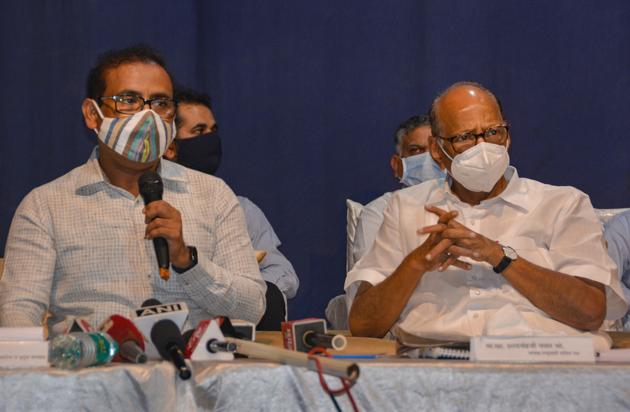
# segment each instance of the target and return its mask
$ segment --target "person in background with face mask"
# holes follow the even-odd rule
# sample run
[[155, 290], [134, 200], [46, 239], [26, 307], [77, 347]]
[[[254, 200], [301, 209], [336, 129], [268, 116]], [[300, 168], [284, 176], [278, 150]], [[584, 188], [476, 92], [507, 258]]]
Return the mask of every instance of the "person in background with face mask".
[[[187, 167], [213, 176], [219, 168], [222, 158], [221, 140], [217, 124], [212, 110], [209, 96], [190, 90], [183, 89], [175, 92], [178, 105], [176, 120], [177, 136], [173, 143], [165, 153], [164, 157]], [[286, 318], [286, 300], [295, 297], [299, 284], [299, 280], [292, 265], [278, 249], [281, 243], [263, 212], [250, 200], [241, 196], [236, 196], [244, 212], [248, 231], [251, 242], [256, 251], [265, 253], [260, 263], [260, 271], [267, 284], [267, 292], [266, 297], [267, 305], [265, 313], [257, 326], [258, 330], [280, 330], [281, 323]]]
[[[390, 164], [394, 177], [398, 179], [403, 187], [408, 187], [433, 179], [444, 178], [446, 174], [431, 157], [429, 150], [430, 123], [428, 116], [417, 115], [411, 117], [398, 126], [394, 138], [395, 152], [390, 159]], [[387, 192], [378, 198], [365, 205], [358, 218], [353, 248], [353, 262], [357, 262], [371, 247], [378, 229], [382, 223], [384, 210], [393, 193]]]
[[477, 83], [461, 82], [451, 86], [434, 100], [430, 111], [432, 135], [429, 149], [434, 160], [449, 172], [449, 179], [431, 181], [395, 192], [385, 211], [384, 220], [370, 252], [348, 273], [345, 288], [351, 302], [349, 325], [353, 335], [382, 337], [390, 331], [438, 339], [467, 340], [473, 335], [576, 335], [585, 333], [594, 338], [596, 349], [603, 349], [610, 344], [603, 334], [596, 334], [604, 319], [617, 319], [625, 313], [627, 306], [612, 262], [605, 251], [600, 224], [587, 195], [571, 187], [556, 187], [520, 177], [514, 167], [509, 166], [508, 150], [512, 138], [498, 101], [490, 91]]
[[[246, 230], [244, 217], [236, 197], [223, 181], [160, 159], [175, 134], [176, 103], [173, 98], [172, 80], [161, 57], [147, 46], [136, 46], [103, 54], [88, 76], [87, 95], [82, 107], [85, 124], [98, 135], [97, 146], [85, 164], [28, 194], [17, 209], [11, 226], [6, 248], [4, 275], [0, 281], [0, 326], [31, 326], [40, 324], [45, 313], [49, 313], [48, 328], [75, 317], [84, 317], [95, 327], [112, 314], [129, 314], [150, 297], [168, 303], [184, 301], [189, 307], [189, 324], [194, 327], [200, 320], [220, 315], [258, 322], [264, 312], [266, 286], [260, 274]], [[139, 191], [138, 178], [147, 171], [157, 171], [163, 180], [163, 200], [154, 201], [145, 206]], [[152, 238], [163, 237], [168, 245], [171, 272], [169, 279], [159, 271]]]

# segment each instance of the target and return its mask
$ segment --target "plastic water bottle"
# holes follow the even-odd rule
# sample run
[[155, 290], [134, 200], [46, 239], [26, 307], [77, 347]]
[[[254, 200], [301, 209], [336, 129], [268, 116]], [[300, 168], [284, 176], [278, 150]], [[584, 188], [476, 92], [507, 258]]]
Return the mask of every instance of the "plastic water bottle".
[[118, 351], [118, 344], [107, 333], [101, 332], [90, 332], [88, 333], [79, 332], [62, 335], [57, 335], [50, 344], [49, 351], [49, 363], [56, 367], [64, 369], [76, 369], [84, 367], [106, 364], [111, 361]]

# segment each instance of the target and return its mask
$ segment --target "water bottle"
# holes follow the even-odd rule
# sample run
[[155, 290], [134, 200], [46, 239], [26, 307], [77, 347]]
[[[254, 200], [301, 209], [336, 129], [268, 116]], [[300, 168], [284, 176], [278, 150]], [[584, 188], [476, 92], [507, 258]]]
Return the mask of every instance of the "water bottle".
[[49, 351], [49, 363], [53, 366], [64, 369], [76, 369], [84, 367], [106, 364], [111, 361], [118, 351], [118, 344], [107, 333], [101, 332], [77, 332], [68, 334], [56, 336], [50, 344]]

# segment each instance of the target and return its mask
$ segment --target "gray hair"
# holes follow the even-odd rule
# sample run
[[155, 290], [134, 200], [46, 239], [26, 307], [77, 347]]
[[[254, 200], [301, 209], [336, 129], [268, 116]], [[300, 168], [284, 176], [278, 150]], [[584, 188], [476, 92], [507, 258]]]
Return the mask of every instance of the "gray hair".
[[439, 120], [436, 113], [436, 109], [437, 105], [442, 97], [454, 88], [462, 86], [470, 86], [474, 87], [483, 91], [493, 98], [497, 103], [501, 115], [503, 118], [503, 110], [502, 105], [499, 99], [487, 88], [481, 84], [476, 82], [470, 81], [460, 81], [451, 85], [447, 88], [438, 94], [438, 95], [433, 101], [429, 113], [429, 117], [431, 128], [431, 134], [434, 136], [440, 136], [440, 127]]
[[414, 115], [402, 123], [398, 126], [394, 136], [395, 150], [398, 155], [402, 155], [402, 141], [407, 135], [415, 130], [420, 127], [425, 126], [430, 126], [429, 116], [424, 115]]

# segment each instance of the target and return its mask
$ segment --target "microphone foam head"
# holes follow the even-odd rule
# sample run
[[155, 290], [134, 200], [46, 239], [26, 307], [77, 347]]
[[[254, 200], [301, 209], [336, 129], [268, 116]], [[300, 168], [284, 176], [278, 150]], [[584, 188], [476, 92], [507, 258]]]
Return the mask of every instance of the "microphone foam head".
[[162, 180], [159, 174], [154, 171], [149, 170], [141, 175], [138, 181], [139, 189], [140, 193], [147, 204], [153, 201], [162, 199], [163, 191], [163, 185]]
[[149, 298], [143, 302], [141, 307], [143, 308], [152, 306], [156, 306], [161, 305], [161, 302], [158, 300], [154, 298]]
[[177, 346], [183, 353], [185, 347], [181, 333], [177, 325], [171, 319], [162, 319], [154, 324], [151, 330], [151, 339], [158, 351], [161, 357], [168, 360], [170, 358], [169, 349], [173, 346]]

